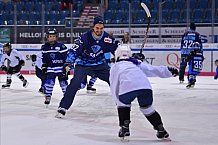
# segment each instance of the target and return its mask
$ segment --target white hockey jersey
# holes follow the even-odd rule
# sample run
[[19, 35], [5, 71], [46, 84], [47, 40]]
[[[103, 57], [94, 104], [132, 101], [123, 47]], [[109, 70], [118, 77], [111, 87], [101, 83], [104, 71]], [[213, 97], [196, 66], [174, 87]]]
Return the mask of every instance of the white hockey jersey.
[[110, 87], [113, 98], [116, 100], [118, 99], [118, 96], [132, 91], [143, 89], [152, 89], [151, 85], [148, 79], [148, 77], [156, 77], [167, 78], [172, 76], [172, 73], [168, 70], [167, 66], [153, 66], [149, 64], [141, 63], [140, 65], [136, 65], [129, 61], [121, 61], [112, 65], [110, 72]]
[[20, 59], [21, 60], [24, 60], [24, 58], [22, 54], [15, 49], [12, 49], [10, 55], [9, 55], [5, 53], [3, 54], [1, 60], [1, 65], [0, 63], [1, 66], [4, 65], [5, 60], [7, 60], [10, 62], [8, 63], [10, 67], [14, 67], [19, 64]]

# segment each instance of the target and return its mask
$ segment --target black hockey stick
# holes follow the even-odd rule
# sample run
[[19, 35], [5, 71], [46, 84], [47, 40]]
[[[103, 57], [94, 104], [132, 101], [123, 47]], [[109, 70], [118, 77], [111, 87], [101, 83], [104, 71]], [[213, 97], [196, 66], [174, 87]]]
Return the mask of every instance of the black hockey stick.
[[143, 48], [144, 48], [144, 44], [146, 43], [147, 36], [150, 25], [151, 20], [151, 16], [150, 12], [148, 8], [145, 4], [145, 3], [142, 2], [141, 5], [144, 10], [145, 10], [148, 20], [147, 28], [146, 31], [145, 36], [143, 42], [141, 46], [140, 54], [142, 54]]

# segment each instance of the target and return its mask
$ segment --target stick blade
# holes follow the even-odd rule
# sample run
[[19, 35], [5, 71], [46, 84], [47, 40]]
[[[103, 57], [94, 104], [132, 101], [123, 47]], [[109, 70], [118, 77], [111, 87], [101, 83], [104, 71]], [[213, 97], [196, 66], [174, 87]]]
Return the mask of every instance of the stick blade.
[[145, 11], [147, 15], [148, 18], [152, 17], [151, 16], [150, 12], [148, 8], [145, 4], [145, 3], [142, 2], [141, 5]]

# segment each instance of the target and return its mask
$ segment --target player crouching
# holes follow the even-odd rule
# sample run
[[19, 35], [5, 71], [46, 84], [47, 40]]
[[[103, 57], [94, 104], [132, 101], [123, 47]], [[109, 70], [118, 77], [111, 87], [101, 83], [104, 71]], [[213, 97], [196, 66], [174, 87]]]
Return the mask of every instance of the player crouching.
[[[4, 53], [1, 59], [1, 69], [7, 73], [7, 77], [6, 84], [4, 84], [3, 83], [2, 88], [10, 88], [10, 87], [12, 80], [11, 78], [14, 73], [23, 83], [23, 87], [27, 87], [29, 83], [27, 81], [20, 72], [20, 71], [22, 67], [25, 63], [24, 58], [21, 53], [14, 49], [12, 49], [11, 44], [8, 42], [3, 45], [3, 49]], [[6, 60], [8, 60], [8, 67], [7, 67], [4, 65]]]
[[203, 67], [203, 62], [204, 58], [203, 55], [203, 51], [199, 48], [201, 48], [199, 43], [198, 42], [194, 42], [192, 46], [192, 50], [188, 56], [188, 62], [189, 66], [188, 75], [188, 85], [186, 87], [187, 89], [192, 88], [195, 86], [196, 81], [196, 77], [201, 71]]
[[147, 77], [156, 77], [167, 78], [173, 76], [178, 75], [178, 70], [174, 68], [170, 68], [166, 66], [153, 66], [149, 64], [144, 63], [136, 58], [132, 58], [131, 49], [127, 46], [119, 46], [115, 53], [115, 64], [111, 67], [110, 74], [110, 86], [111, 92], [117, 106], [118, 115], [119, 119], [119, 123], [120, 129], [118, 135], [121, 139], [121, 140], [125, 140], [130, 135], [129, 126], [130, 122], [130, 118], [131, 102], [136, 98], [138, 99], [138, 103], [140, 107], [140, 110], [147, 119], [152, 125], [157, 132], [156, 136], [160, 139], [165, 139], [169, 140], [169, 133], [165, 130], [160, 114], [156, 111], [152, 105], [153, 101], [153, 93], [151, 85]]

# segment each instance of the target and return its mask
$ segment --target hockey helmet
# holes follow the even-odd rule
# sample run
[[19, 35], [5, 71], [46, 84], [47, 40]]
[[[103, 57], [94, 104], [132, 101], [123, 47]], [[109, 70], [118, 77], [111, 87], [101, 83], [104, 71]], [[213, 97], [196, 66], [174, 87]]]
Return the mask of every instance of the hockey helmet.
[[116, 51], [115, 52], [115, 59], [116, 61], [120, 59], [127, 59], [131, 57], [132, 55], [132, 53], [130, 47], [127, 45], [119, 45]]
[[194, 42], [192, 45], [192, 50], [196, 52], [200, 52], [201, 46], [202, 45], [198, 42]]
[[4, 44], [3, 47], [3, 51], [6, 53], [10, 53], [11, 51], [11, 47], [12, 49], [11, 44], [12, 43], [8, 42]]
[[57, 35], [58, 34], [56, 29], [54, 28], [49, 28], [46, 34], [48, 35], [46, 36], [51, 35]]

